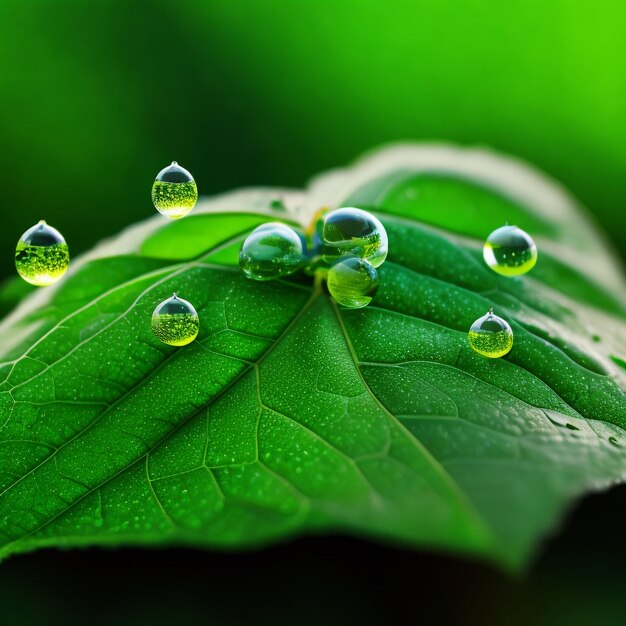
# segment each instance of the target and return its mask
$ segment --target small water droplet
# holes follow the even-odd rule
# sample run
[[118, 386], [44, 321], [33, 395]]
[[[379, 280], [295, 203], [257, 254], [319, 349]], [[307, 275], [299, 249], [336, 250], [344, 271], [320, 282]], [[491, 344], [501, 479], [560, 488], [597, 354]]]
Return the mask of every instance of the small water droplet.
[[620, 448], [622, 447], [617, 437], [613, 436], [610, 436], [608, 439], [609, 443], [610, 443], [614, 446]]
[[514, 339], [512, 330], [508, 322], [493, 313], [493, 307], [483, 316], [475, 321], [470, 328], [468, 335], [468, 340], [472, 349], [483, 356], [490, 358], [498, 358], [507, 354], [512, 348]]
[[338, 303], [347, 308], [353, 309], [365, 307], [372, 301], [379, 287], [379, 280], [377, 271], [366, 259], [353, 256], [336, 262], [328, 271], [327, 282], [329, 292]]
[[530, 235], [516, 226], [506, 225], [495, 230], [488, 236], [483, 249], [483, 257], [486, 264], [494, 271], [505, 276], [517, 276], [527, 273], [535, 266], [537, 259], [537, 246]]
[[65, 240], [59, 231], [48, 225], [42, 220], [23, 234], [18, 242], [15, 253], [15, 263], [18, 274], [27, 282], [36, 286], [48, 286], [58, 281], [65, 273], [69, 266], [69, 249]]
[[185, 216], [195, 207], [198, 197], [197, 186], [190, 172], [173, 161], [171, 165], [161, 170], [158, 174], [152, 188], [152, 198], [155, 208], [162, 214], [172, 219], [177, 219]]
[[199, 329], [199, 320], [197, 312], [191, 303], [175, 295], [158, 304], [152, 315], [151, 326], [156, 337], [164, 343], [174, 346], [184, 346], [190, 343], [197, 337]]

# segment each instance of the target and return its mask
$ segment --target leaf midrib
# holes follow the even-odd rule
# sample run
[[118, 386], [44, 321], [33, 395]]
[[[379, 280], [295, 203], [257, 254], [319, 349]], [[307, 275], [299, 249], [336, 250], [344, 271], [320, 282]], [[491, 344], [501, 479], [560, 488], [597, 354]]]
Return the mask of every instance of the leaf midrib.
[[[226, 393], [254, 368], [258, 368], [281, 343], [299, 321], [323, 294], [319, 285], [312, 290], [310, 298], [290, 321], [279, 336], [255, 362], [250, 363], [214, 396], [200, 408], [185, 418], [144, 453], [103, 481], [91, 488], [38, 527], [4, 545], [0, 551], [0, 554], [9, 554], [15, 546], [31, 537], [64, 515], [82, 501], [129, 470], [142, 462], [146, 462], [152, 452], [171, 438], [187, 424], [208, 409], [217, 400]], [[487, 524], [444, 467], [427, 449], [380, 401], [368, 385], [361, 370], [359, 361], [336, 303], [331, 303], [339, 327], [357, 372], [367, 392], [385, 414], [403, 433], [408, 441], [412, 443], [435, 470], [441, 479], [456, 497], [457, 501], [475, 525], [490, 541], [495, 543], [495, 539]], [[22, 480], [56, 455], [58, 451], [93, 427], [108, 410], [106, 410], [83, 430], [61, 446], [37, 466], [18, 480]], [[156, 372], [179, 353], [175, 351], [165, 359], [145, 378], [132, 389], [128, 390], [124, 396], [140, 387]], [[211, 467], [206, 467], [213, 480], [217, 482]], [[273, 475], [285, 479], [269, 468]], [[371, 491], [377, 492], [366, 479]], [[17, 482], [5, 490], [3, 494], [12, 488]], [[158, 507], [163, 508], [157, 497]], [[166, 519], [171, 522], [171, 518], [167, 514]], [[123, 398], [119, 398], [112, 407]], [[351, 460], [358, 466], [357, 460]], [[152, 481], [147, 473], [147, 480]], [[150, 483], [150, 490], [155, 494]], [[258, 458], [259, 463], [266, 467]], [[388, 457], [398, 462], [394, 457]]]
[[[322, 294], [321, 287], [317, 286], [312, 292], [308, 301], [292, 319], [279, 336], [255, 362], [246, 364], [242, 371], [237, 375], [204, 405], [179, 423], [146, 452], [105, 480], [87, 491], [69, 505], [42, 524], [26, 534], [6, 544], [2, 549], [2, 553], [9, 553], [12, 547], [38, 532], [65, 514], [83, 500], [139, 463], [147, 460], [151, 452], [173, 436], [185, 425], [211, 406], [214, 402], [231, 388], [253, 368], [257, 368], [273, 351]], [[389, 419], [403, 432], [405, 436], [420, 452], [437, 472], [439, 476], [455, 495], [472, 521], [493, 541], [493, 536], [485, 521], [442, 464], [436, 460], [423, 444], [384, 406], [370, 388], [363, 375], [358, 358], [337, 304], [329, 299], [333, 311], [356, 370], [367, 392]], [[40, 463], [4, 490], [0, 496], [10, 491], [13, 487], [51, 459], [56, 457], [56, 453], [94, 427], [107, 412], [148, 381], [157, 372], [180, 353], [175, 350], [157, 365], [140, 383], [129, 389], [84, 429], [66, 442]], [[163, 277], [160, 282], [170, 279], [177, 272], [183, 272], [195, 266], [208, 265], [191, 262], [182, 266], [176, 265], [176, 270]], [[160, 283], [155, 283], [149, 287], [136, 298], [131, 306], [116, 319], [121, 318], [133, 308], [143, 295]], [[234, 270], [230, 266], [216, 265], [214, 269], [225, 270]], [[387, 313], [400, 313], [383, 307], [379, 307]], [[206, 467], [215, 482], [216, 479], [211, 469]], [[106, 329], [108, 325], [89, 338], [90, 339]], [[203, 344], [199, 342], [200, 347], [205, 348]]]
[[[311, 296], [306, 303], [290, 321], [272, 345], [254, 362], [246, 362], [238, 358], [245, 365], [242, 370], [212, 398], [200, 408], [176, 425], [146, 452], [111, 476], [83, 494], [58, 513], [33, 530], [3, 546], [0, 553], [7, 554], [14, 545], [24, 541], [64, 515], [84, 499], [139, 463], [149, 458], [150, 453], [176, 434], [184, 426], [208, 408], [220, 397], [230, 389], [253, 368], [257, 368], [266, 359], [322, 294], [318, 287], [312, 291]], [[405, 435], [436, 470], [439, 475], [458, 497], [468, 515], [479, 527], [484, 528], [490, 538], [494, 540], [493, 534], [484, 520], [442, 464], [435, 458], [414, 434], [409, 431], [399, 419], [384, 406], [370, 388], [362, 373], [361, 366], [341, 314], [335, 302], [331, 301], [332, 308], [356, 369], [363, 384], [371, 398], [377, 403], [387, 416]], [[229, 265], [199, 263], [195, 260], [184, 264], [163, 268], [134, 278], [126, 283], [115, 287], [85, 305], [65, 318], [42, 336], [27, 352], [16, 360], [26, 357], [31, 350], [42, 341], [59, 325], [65, 320], [78, 314], [102, 298], [134, 282], [144, 280], [152, 274], [160, 274], [172, 270], [158, 282], [151, 285], [136, 299], [126, 311], [116, 318], [116, 320], [128, 313], [137, 303], [141, 297], [162, 282], [168, 280], [178, 272], [184, 272], [196, 266], [212, 267], [221, 271], [237, 271]], [[123, 400], [126, 396], [140, 387], [173, 358], [179, 353], [173, 352], [157, 365], [146, 377], [133, 387], [129, 389], [84, 429], [66, 442], [40, 463], [3, 491], [0, 496], [4, 494], [46, 462], [55, 457], [56, 453], [95, 425], [109, 410]], [[479, 295], [483, 295], [466, 288], [417, 271], [403, 265], [397, 266], [416, 274]], [[206, 257], [221, 248], [230, 245], [242, 237], [241, 233], [210, 250], [204, 252], [198, 258]], [[115, 322], [111, 322], [49, 366], [51, 367], [72, 353], [85, 342], [98, 335]], [[378, 307], [386, 313], [405, 315], [411, 318], [420, 319], [392, 309]], [[542, 379], [529, 372], [535, 378], [551, 389]], [[217, 481], [211, 469], [206, 467], [216, 483]], [[414, 227], [416, 223], [407, 221]], [[517, 399], [522, 400], [512, 394], [508, 394]], [[35, 376], [39, 376], [43, 372], [38, 372]], [[15, 387], [25, 384], [24, 381]], [[200, 347], [206, 347], [199, 342]], [[283, 478], [268, 468], [274, 474]], [[430, 320], [423, 320], [435, 324]], [[569, 358], [568, 354], [562, 353]]]

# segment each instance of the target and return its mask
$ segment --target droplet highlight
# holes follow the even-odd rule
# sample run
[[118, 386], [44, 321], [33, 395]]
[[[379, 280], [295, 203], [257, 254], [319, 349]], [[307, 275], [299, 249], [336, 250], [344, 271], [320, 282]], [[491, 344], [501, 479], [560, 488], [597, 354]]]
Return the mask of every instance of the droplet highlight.
[[152, 188], [152, 200], [155, 207], [161, 214], [171, 219], [178, 219], [187, 215], [196, 205], [198, 198], [197, 186], [190, 172], [173, 161], [171, 165], [161, 170], [158, 174]]
[[199, 331], [199, 316], [191, 303], [174, 295], [160, 303], [154, 310], [151, 321], [151, 327], [156, 337], [162, 342], [169, 345], [178, 347], [187, 345], [196, 339]]
[[280, 222], [271, 222], [257, 227], [246, 238], [239, 253], [239, 265], [246, 276], [251, 279], [261, 281], [271, 280], [292, 274], [302, 267], [305, 261], [304, 238], [292, 228]]
[[58, 281], [65, 273], [69, 266], [69, 248], [64, 238], [58, 230], [49, 225], [42, 219], [40, 222], [26, 231], [20, 238], [17, 244], [15, 254], [15, 264], [18, 274], [27, 282], [36, 286], [48, 286]]
[[344, 256], [350, 255], [366, 259], [374, 268], [378, 267], [385, 261], [388, 251], [388, 239], [386, 231], [381, 222], [373, 215], [366, 211], [356, 208], [346, 207], [329, 212], [323, 216], [322, 235], [323, 242], [322, 251], [322, 256], [327, 263], [331, 263]]
[[496, 315], [490, 310], [487, 314], [477, 319], [472, 325], [468, 333], [468, 341], [473, 350], [485, 357], [492, 358], [498, 358], [507, 354], [511, 349], [513, 345], [513, 333], [509, 324], [503, 319]]
[[536, 264], [538, 254], [536, 244], [530, 235], [516, 226], [507, 225], [493, 231], [488, 237], [483, 248], [483, 257], [485, 262], [493, 271], [505, 276], [518, 276], [529, 272]]
[[348, 257], [337, 262], [329, 269], [327, 279], [328, 290], [334, 299], [341, 305], [347, 308], [355, 309], [367, 306], [375, 296], [379, 286], [378, 273], [372, 264], [365, 259], [357, 257]]

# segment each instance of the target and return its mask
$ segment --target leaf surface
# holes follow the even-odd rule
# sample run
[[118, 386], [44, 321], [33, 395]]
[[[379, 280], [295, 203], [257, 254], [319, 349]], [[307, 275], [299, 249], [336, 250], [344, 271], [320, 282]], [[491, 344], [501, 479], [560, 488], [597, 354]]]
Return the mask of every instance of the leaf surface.
[[[300, 533], [349, 532], [472, 554], [512, 567], [520, 567], [576, 496], [625, 479], [626, 443], [624, 284], [619, 268], [582, 209], [558, 187], [519, 163], [486, 152], [435, 146], [397, 146], [370, 155], [351, 168], [332, 172], [315, 180], [306, 192], [270, 189], [246, 190], [205, 201], [186, 219], [167, 224], [158, 216], [131, 228], [77, 261], [60, 285], [31, 295], [0, 325], [1, 356], [0, 417], [0, 555], [48, 546], [175, 544], [239, 549]], [[245, 234], [261, 222], [280, 219], [305, 224], [320, 206], [358, 206], [376, 212], [389, 232], [390, 255], [381, 269], [381, 288], [373, 304], [363, 310], [343, 310], [306, 276], [262, 284], [246, 280], [237, 268], [237, 253]], [[497, 276], [482, 263], [481, 244], [487, 234], [508, 220], [534, 234], [541, 254], [531, 275], [513, 279]], [[194, 303], [202, 319], [198, 340], [181, 350], [159, 343], [150, 330], [151, 310], [174, 291]], [[470, 351], [465, 335], [470, 324], [491, 307], [510, 322], [516, 337], [512, 352], [503, 359], [487, 360]]]

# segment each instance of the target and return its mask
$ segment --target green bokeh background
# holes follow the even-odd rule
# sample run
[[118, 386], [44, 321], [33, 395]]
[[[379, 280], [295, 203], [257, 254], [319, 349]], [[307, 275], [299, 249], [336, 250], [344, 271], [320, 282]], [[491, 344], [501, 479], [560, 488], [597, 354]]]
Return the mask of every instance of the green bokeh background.
[[[624, 254], [626, 242], [626, 1], [618, 0], [252, 0], [0, 0], [0, 202], [3, 224], [0, 230], [0, 277], [13, 275], [13, 249], [20, 234], [42, 217], [63, 231], [74, 255], [131, 223], [154, 214], [149, 191], [156, 173], [174, 158], [192, 171], [204, 195], [255, 184], [302, 186], [313, 173], [345, 163], [378, 144], [400, 140], [443, 140], [469, 145], [485, 145], [527, 159], [564, 183], [589, 207]], [[621, 623], [626, 607], [616, 588], [625, 586], [624, 545], [593, 552], [605, 525], [595, 508], [582, 537], [589, 537], [584, 558], [577, 558], [582, 538], [560, 540], [560, 550], [540, 559], [515, 600], [487, 582], [475, 590], [477, 614], [492, 605], [520, 616], [526, 597], [536, 605], [539, 591], [548, 590], [540, 623], [554, 623], [552, 615], [566, 615], [570, 623]], [[88, 556], [27, 556], [0, 567], [0, 587], [11, 595], [2, 603], [27, 608], [40, 607], [51, 623], [67, 624], [74, 601], [70, 590], [46, 593], [57, 577], [62, 581], [76, 561], [93, 576]], [[208, 586], [190, 604], [201, 624], [211, 615], [212, 592]], [[248, 557], [243, 563], [271, 573], [274, 551]], [[407, 556], [403, 572], [419, 577], [420, 557]], [[147, 591], [132, 600], [142, 608], [155, 605]], [[625, 492], [602, 513], [613, 521]], [[388, 581], [398, 563], [386, 553], [374, 563], [389, 563]], [[144, 577], [166, 576], [148, 564]], [[101, 572], [93, 587], [117, 575]], [[471, 570], [467, 578], [486, 581], [480, 570]], [[122, 551], [115, 562], [137, 558]], [[111, 561], [106, 555], [97, 557], [99, 566]], [[211, 570], [210, 554], [200, 565]], [[326, 572], [319, 564], [310, 571]]]
[[377, 144], [403, 139], [438, 140], [487, 145], [527, 159], [565, 183], [596, 215], [622, 249], [626, 248], [623, 214], [626, 209], [626, 1], [577, 2], [572, 0], [161, 0], [2, 0], [0, 7], [0, 174], [2, 213], [0, 276], [12, 273], [12, 250], [21, 232], [43, 217], [64, 232], [74, 254], [152, 212], [149, 189], [157, 171], [175, 158], [192, 171], [203, 194], [256, 184], [299, 186], [320, 170], [346, 163]]

